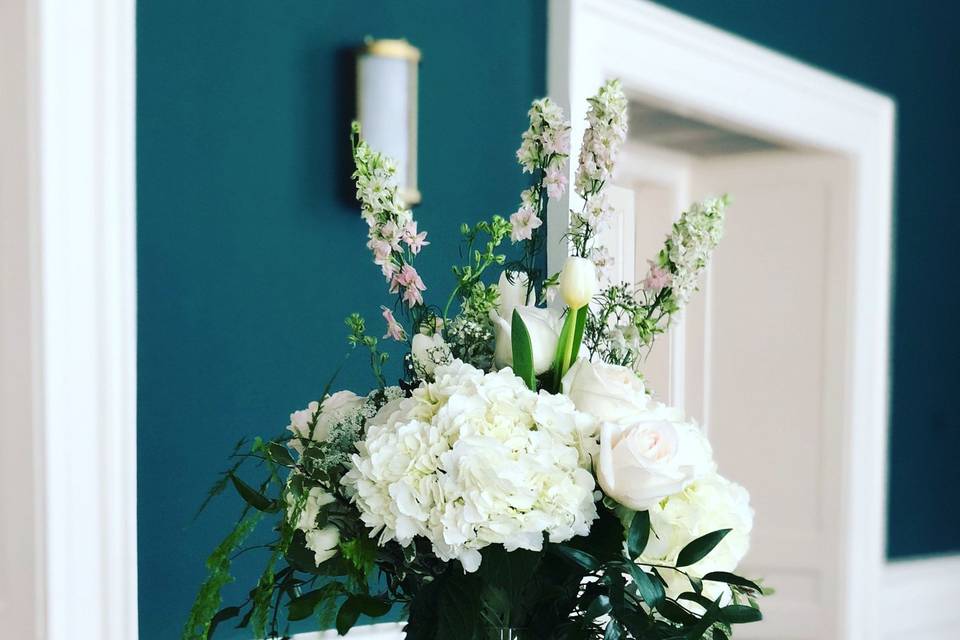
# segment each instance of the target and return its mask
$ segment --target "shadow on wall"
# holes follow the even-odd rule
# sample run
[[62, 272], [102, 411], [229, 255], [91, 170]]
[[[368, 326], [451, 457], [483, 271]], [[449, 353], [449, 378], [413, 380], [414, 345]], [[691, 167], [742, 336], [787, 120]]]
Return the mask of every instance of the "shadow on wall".
[[[304, 57], [303, 69], [305, 122], [307, 123], [306, 134], [309, 141], [319, 141], [330, 137], [332, 131], [343, 138], [333, 140], [333, 145], [319, 144], [307, 144], [303, 146], [305, 154], [303, 161], [303, 184], [304, 202], [310, 210], [323, 214], [321, 208], [331, 192], [336, 193], [337, 199], [346, 207], [356, 207], [356, 200], [351, 178], [353, 167], [352, 154], [348, 136], [351, 123], [356, 115], [356, 47], [342, 47], [337, 49], [332, 59], [332, 74], [328, 73], [331, 63], [330, 49], [318, 47], [309, 51]], [[331, 154], [335, 156], [332, 175], [325, 175], [324, 170], [328, 164]], [[330, 76], [334, 79], [332, 85], [326, 85], [316, 79]], [[326, 119], [320, 114], [329, 114]], [[334, 181], [333, 185], [328, 184], [330, 179]]]

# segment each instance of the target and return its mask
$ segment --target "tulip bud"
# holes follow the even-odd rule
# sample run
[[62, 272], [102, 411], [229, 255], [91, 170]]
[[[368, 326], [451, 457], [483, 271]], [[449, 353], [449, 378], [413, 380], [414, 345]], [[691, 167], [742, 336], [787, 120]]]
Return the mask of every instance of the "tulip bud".
[[571, 309], [576, 310], [589, 304], [597, 288], [597, 275], [595, 266], [590, 259], [575, 256], [568, 258], [559, 276], [559, 290], [564, 301]]

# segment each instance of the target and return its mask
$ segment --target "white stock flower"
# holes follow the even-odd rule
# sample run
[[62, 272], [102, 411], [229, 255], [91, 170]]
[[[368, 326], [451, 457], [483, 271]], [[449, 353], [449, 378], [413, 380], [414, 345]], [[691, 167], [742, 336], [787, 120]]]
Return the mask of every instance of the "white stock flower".
[[722, 238], [727, 201], [725, 197], [694, 203], [689, 210], [683, 213], [677, 223], [673, 225], [672, 232], [667, 242], [667, 250], [670, 263], [670, 285], [680, 305], [686, 304], [690, 296], [697, 288], [697, 280], [699, 275], [706, 266], [712, 253]]
[[[671, 565], [675, 563], [681, 549], [696, 538], [721, 529], [732, 529], [707, 556], [684, 570], [695, 577], [701, 577], [712, 571], [734, 572], [748, 551], [754, 513], [750, 505], [748, 492], [742, 487], [715, 473], [711, 473], [689, 485], [682, 491], [652, 506], [649, 510], [652, 530], [657, 534], [651, 536], [640, 562]], [[662, 574], [668, 584], [668, 595], [674, 598], [681, 593], [690, 590], [689, 582], [678, 572], [663, 569]], [[728, 595], [728, 590], [722, 583], [704, 582], [704, 595], [711, 599]]]
[[595, 485], [589, 466], [596, 426], [592, 418], [576, 411], [567, 398], [534, 393], [510, 370], [486, 374], [458, 360], [436, 369], [434, 382], [422, 384], [381, 423], [373, 419], [353, 461], [354, 467], [344, 478], [365, 523], [383, 542], [393, 539], [406, 546], [418, 535], [430, 541], [437, 556], [444, 560], [458, 559], [466, 571], [475, 571], [481, 562], [480, 550], [491, 544], [501, 544], [507, 549], [541, 549], [544, 536], [557, 543], [578, 535], [586, 535], [596, 514], [593, 493]]
[[589, 413], [602, 422], [616, 422], [639, 415], [646, 410], [650, 401], [642, 381], [633, 370], [626, 367], [600, 362], [593, 362], [581, 357], [566, 373], [562, 382], [563, 393], [571, 398], [578, 410]]

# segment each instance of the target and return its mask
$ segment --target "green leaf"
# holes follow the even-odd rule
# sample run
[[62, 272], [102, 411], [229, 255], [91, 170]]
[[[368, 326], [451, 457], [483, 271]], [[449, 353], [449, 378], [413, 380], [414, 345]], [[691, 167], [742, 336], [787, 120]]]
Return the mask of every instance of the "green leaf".
[[575, 329], [575, 317], [573, 312], [567, 312], [558, 340], [553, 366], [554, 376], [554, 392], [560, 391], [560, 385], [564, 372], [562, 372], [565, 347], [570, 335]]
[[729, 624], [736, 624], [756, 622], [762, 620], [762, 614], [760, 610], [746, 605], [734, 605], [723, 606], [720, 610], [720, 619]]
[[678, 567], [683, 567], [692, 565], [704, 558], [714, 549], [732, 529], [723, 529], [709, 533], [694, 540], [689, 543], [680, 551], [676, 565]]
[[687, 592], [680, 594], [677, 598], [677, 600], [685, 600], [696, 603], [701, 606], [706, 610], [712, 607], [714, 603], [713, 601], [700, 594], [693, 592]]
[[295, 462], [288, 449], [286, 446], [277, 442], [270, 442], [267, 446], [267, 451], [273, 461], [278, 464], [286, 466], [294, 466]]
[[716, 571], [708, 573], [703, 576], [703, 580], [718, 582], [723, 582], [728, 584], [745, 588], [761, 593], [763, 592], [762, 588], [754, 582], [746, 578], [727, 572]]
[[639, 511], [634, 515], [628, 532], [627, 539], [628, 552], [631, 559], [635, 559], [642, 554], [648, 542], [650, 530], [650, 519], [648, 511]]
[[336, 628], [339, 635], [345, 635], [356, 623], [361, 613], [359, 601], [352, 596], [347, 598], [341, 606], [337, 614], [336, 621]]
[[643, 571], [639, 566], [628, 562], [626, 566], [642, 599], [652, 607], [657, 607], [664, 601], [665, 595], [664, 588], [660, 580]]
[[581, 345], [583, 337], [589, 308], [587, 305], [577, 310], [574, 331], [571, 364], [577, 360], [579, 349]]
[[332, 600], [344, 590], [342, 584], [338, 582], [331, 582], [318, 589], [311, 591], [291, 600], [288, 604], [288, 620], [293, 621], [301, 620], [310, 617], [317, 606], [323, 602]]
[[513, 364], [514, 373], [523, 379], [530, 389], [536, 391], [536, 381], [532, 351], [532, 344], [528, 329], [518, 311], [514, 309], [512, 318], [511, 333]]
[[377, 552], [377, 548], [376, 541], [366, 536], [362, 536], [346, 541], [341, 541], [339, 548], [343, 557], [355, 568], [360, 575], [366, 577], [372, 571]]
[[672, 600], [664, 599], [656, 608], [659, 613], [669, 620], [676, 623], [685, 625], [694, 623], [698, 620], [694, 615]]
[[615, 620], [611, 620], [607, 625], [603, 638], [603, 640], [619, 640], [622, 635], [622, 628]]
[[610, 612], [612, 607], [609, 597], [603, 594], [600, 594], [593, 600], [585, 612], [584, 616], [586, 620], [593, 620]]
[[221, 609], [211, 619], [206, 638], [212, 638], [217, 626], [224, 621], [236, 617], [240, 611], [240, 607], [232, 606]]
[[230, 478], [237, 491], [247, 504], [256, 509], [263, 512], [274, 512], [279, 509], [278, 505], [264, 496], [241, 480], [236, 474], [231, 473]]
[[480, 621], [481, 582], [476, 573], [468, 574], [463, 573], [459, 565], [453, 563], [445, 574], [438, 602], [438, 614], [436, 638], [473, 638]]
[[584, 551], [563, 545], [556, 544], [550, 545], [549, 550], [553, 553], [562, 557], [580, 566], [588, 571], [594, 571], [600, 567], [600, 562], [592, 555]]

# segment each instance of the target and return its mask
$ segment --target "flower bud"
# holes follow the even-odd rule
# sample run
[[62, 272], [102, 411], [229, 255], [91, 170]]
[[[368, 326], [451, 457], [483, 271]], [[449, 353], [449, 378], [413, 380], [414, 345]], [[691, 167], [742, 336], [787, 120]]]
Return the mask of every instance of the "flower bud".
[[569, 257], [566, 262], [560, 274], [559, 281], [559, 290], [564, 301], [571, 309], [576, 310], [589, 304], [597, 288], [597, 275], [595, 266], [590, 259], [579, 257]]

